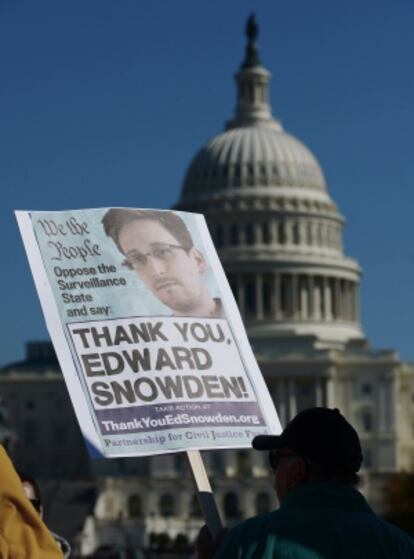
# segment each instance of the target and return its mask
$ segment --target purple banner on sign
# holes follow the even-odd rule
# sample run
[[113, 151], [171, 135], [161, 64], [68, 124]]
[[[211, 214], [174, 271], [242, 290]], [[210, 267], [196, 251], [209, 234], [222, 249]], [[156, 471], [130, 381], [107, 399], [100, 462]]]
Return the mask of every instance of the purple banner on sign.
[[183, 428], [230, 427], [264, 426], [265, 422], [256, 402], [196, 402], [198, 403], [172, 404], [128, 407], [104, 410], [95, 410], [102, 435], [109, 435], [127, 433], [140, 433], [164, 430], [173, 430]]

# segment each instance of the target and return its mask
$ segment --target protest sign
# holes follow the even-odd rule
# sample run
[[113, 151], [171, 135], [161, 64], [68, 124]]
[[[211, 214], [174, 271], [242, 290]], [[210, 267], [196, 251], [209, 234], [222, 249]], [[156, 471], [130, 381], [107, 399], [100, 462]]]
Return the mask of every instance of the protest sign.
[[248, 447], [256, 434], [280, 432], [279, 420], [248, 341], [236, 304], [210, 237], [203, 215], [171, 211], [109, 208], [55, 212], [15, 212], [48, 327], [82, 432], [93, 457], [139, 456], [193, 449], [233, 448]]

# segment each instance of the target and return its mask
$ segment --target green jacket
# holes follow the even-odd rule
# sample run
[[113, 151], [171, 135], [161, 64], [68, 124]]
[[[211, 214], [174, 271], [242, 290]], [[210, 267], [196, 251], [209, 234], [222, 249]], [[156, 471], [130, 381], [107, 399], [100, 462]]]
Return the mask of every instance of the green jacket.
[[306, 483], [297, 487], [289, 493], [278, 510], [267, 514], [255, 517], [240, 524], [230, 531], [216, 555], [216, 559], [414, 559], [414, 540], [406, 533], [382, 520], [373, 512], [360, 492], [351, 487], [332, 483]]

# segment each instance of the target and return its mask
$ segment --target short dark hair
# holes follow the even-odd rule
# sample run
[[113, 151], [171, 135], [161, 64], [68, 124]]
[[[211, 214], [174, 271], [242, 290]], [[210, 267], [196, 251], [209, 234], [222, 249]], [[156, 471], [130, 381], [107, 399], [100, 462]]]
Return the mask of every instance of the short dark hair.
[[126, 208], [112, 208], [107, 211], [102, 220], [104, 230], [107, 236], [111, 237], [117, 246], [121, 253], [124, 253], [119, 244], [119, 235], [122, 228], [126, 225], [136, 220], [151, 220], [159, 223], [170, 233], [175, 237], [180, 245], [187, 250], [191, 249], [194, 243], [186, 225], [180, 216], [171, 211], [130, 209]]

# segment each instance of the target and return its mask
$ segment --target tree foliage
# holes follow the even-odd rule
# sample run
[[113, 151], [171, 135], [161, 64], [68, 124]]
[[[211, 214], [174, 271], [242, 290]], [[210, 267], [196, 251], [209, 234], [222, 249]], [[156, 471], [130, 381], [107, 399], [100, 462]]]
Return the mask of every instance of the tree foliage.
[[385, 488], [385, 500], [386, 512], [384, 515], [385, 520], [389, 521], [414, 536], [414, 473], [399, 473], [391, 476]]

